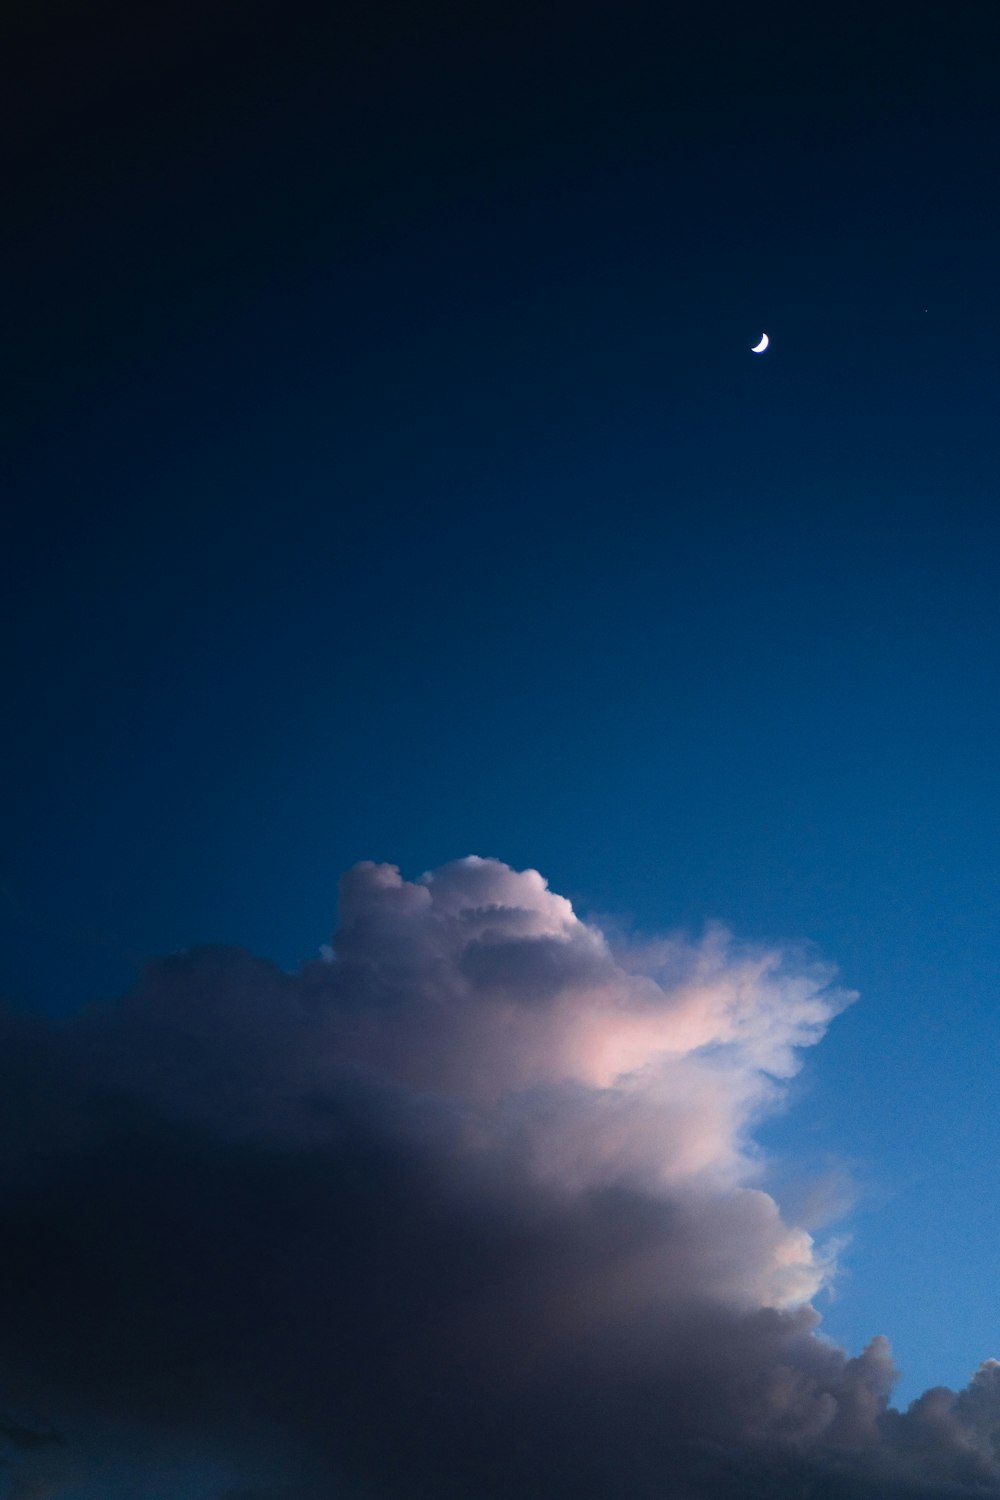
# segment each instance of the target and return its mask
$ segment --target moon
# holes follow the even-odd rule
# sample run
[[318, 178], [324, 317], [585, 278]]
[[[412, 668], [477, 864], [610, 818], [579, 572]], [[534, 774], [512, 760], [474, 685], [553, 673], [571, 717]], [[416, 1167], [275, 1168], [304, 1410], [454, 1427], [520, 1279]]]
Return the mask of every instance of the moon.
[[751, 347], [751, 352], [758, 353], [758, 354], [763, 352], [767, 349], [769, 342], [768, 334], [763, 333], [759, 343]]

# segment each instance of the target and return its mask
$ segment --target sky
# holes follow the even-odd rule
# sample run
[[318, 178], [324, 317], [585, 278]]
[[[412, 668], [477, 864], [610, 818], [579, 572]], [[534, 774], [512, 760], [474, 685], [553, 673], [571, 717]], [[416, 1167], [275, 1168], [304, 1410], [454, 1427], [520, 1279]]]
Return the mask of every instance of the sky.
[[585, 4], [125, 5], [38, 3], [5, 15], [4, 490], [0, 955], [6, 1253], [0, 1341], [0, 1480], [12, 1500], [410, 1499], [567, 1493], [668, 1499], [1000, 1493], [995, 1357], [1000, 1356], [998, 811], [997, 241], [995, 7]]

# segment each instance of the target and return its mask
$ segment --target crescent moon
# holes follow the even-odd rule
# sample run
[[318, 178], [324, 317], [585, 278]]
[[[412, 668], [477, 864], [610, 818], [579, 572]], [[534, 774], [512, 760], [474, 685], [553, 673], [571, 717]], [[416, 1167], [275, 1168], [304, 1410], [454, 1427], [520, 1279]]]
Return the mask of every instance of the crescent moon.
[[763, 333], [759, 343], [751, 347], [751, 352], [758, 353], [758, 354], [763, 352], [767, 349], [769, 342], [768, 334]]

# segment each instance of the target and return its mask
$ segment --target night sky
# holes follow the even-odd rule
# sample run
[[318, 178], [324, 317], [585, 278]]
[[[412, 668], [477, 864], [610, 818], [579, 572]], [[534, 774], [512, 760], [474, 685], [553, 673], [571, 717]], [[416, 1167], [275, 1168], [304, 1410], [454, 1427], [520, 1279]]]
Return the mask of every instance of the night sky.
[[0, 876], [0, 1498], [25, 1500], [938, 1500], [1000, 1491], [1000, 1056], [998, 479], [1000, 475], [1000, 17], [994, 5], [562, 4], [18, 4], [0, 24], [5, 139], [2, 748]]

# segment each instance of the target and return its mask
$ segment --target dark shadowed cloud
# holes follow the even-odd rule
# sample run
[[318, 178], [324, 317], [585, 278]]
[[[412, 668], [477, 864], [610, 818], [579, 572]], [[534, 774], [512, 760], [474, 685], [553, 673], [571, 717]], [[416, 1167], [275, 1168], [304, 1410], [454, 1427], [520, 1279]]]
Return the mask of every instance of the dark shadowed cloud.
[[778, 1211], [752, 1133], [834, 1016], [852, 999], [808, 954], [742, 947], [725, 933], [614, 946], [535, 873], [470, 857], [408, 883], [393, 866], [359, 865], [342, 882], [339, 930], [325, 956], [292, 975], [239, 949], [195, 949], [152, 964], [131, 994], [58, 1023], [6, 1013], [0, 1040], [0, 1243], [0, 1436], [9, 1496], [189, 1494], [244, 1500], [509, 1500], [699, 1500], [782, 1495], [842, 1500], [1000, 1493], [1000, 1363], [986, 1362], [964, 1391], [930, 1390], [903, 1414], [888, 1405], [896, 1372], [882, 1337], [853, 1359], [823, 1337], [810, 1300], [834, 1275], [833, 1254]]

